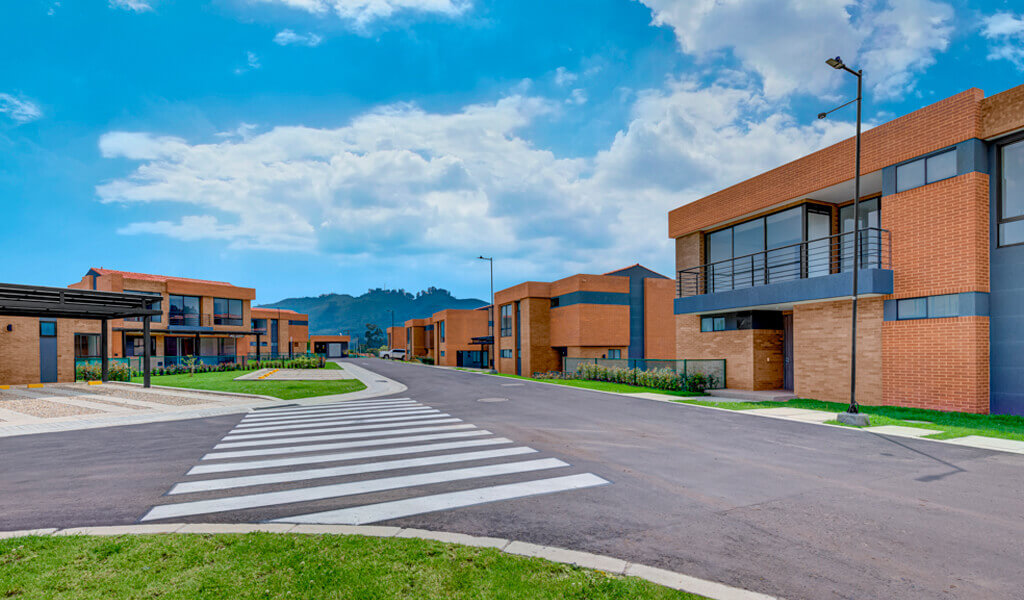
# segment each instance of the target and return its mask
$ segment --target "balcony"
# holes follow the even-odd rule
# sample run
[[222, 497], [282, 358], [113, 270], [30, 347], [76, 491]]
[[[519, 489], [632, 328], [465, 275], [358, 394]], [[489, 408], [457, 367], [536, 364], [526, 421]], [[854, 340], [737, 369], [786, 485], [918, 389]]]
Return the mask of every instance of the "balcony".
[[[851, 297], [854, 250], [853, 232], [847, 232], [689, 268], [678, 272], [674, 314], [685, 314], [786, 305], [796, 302]], [[892, 294], [893, 276], [891, 268], [891, 235], [889, 231], [877, 228], [866, 228], [859, 231], [858, 250], [859, 271], [858, 294], [869, 295]]]

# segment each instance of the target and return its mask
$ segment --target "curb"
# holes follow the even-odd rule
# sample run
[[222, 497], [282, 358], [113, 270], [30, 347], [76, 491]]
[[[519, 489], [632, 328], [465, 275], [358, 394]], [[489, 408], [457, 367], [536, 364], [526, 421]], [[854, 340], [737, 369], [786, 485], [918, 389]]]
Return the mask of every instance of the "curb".
[[31, 536], [101, 536], [174, 534], [242, 534], [258, 532], [315, 535], [356, 535], [385, 538], [410, 538], [476, 547], [496, 549], [507, 554], [543, 559], [552, 562], [642, 579], [661, 586], [707, 597], [713, 600], [780, 600], [775, 597], [684, 574], [601, 555], [504, 539], [421, 529], [380, 526], [261, 524], [238, 524], [171, 523], [165, 524], [63, 528], [45, 528], [0, 532], [0, 540]]

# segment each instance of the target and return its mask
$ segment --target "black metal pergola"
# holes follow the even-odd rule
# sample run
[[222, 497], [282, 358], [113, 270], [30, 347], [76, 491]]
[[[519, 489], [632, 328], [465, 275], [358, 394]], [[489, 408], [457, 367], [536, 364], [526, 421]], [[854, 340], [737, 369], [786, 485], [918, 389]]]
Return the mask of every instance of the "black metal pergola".
[[161, 311], [152, 309], [151, 305], [161, 298], [133, 294], [0, 283], [0, 316], [9, 316], [97, 320], [101, 321], [100, 344], [102, 381], [108, 381], [109, 354], [108, 347], [109, 319], [140, 317], [143, 322], [143, 364], [144, 386], [150, 387], [150, 364], [151, 360], [150, 337], [150, 324], [152, 317], [162, 315]]

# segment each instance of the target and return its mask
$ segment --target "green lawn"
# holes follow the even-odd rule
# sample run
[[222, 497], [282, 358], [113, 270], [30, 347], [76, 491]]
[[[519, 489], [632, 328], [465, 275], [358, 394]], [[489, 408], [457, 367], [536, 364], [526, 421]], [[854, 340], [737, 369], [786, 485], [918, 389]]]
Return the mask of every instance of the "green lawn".
[[698, 596], [664, 588], [636, 578], [626, 578], [530, 558], [507, 555], [493, 549], [476, 548], [412, 539], [253, 533], [242, 535], [165, 535], [105, 537], [35, 537], [0, 540], [0, 598], [109, 600], [151, 598], [191, 600], [196, 599], [460, 599], [677, 599], [700, 600]]
[[[243, 375], [246, 371], [226, 371], [202, 373], [151, 376], [151, 383], [156, 386], [164, 386], [264, 395], [288, 400], [360, 391], [367, 387], [359, 380], [318, 381], [263, 381], [259, 380], [233, 381], [237, 377]], [[132, 382], [142, 382], [142, 377], [133, 377]]]
[[[944, 432], [927, 437], [934, 439], [946, 439], [970, 435], [977, 435], [1024, 441], [1024, 417], [1004, 415], [982, 415], [970, 413], [949, 412], [903, 407], [861, 405], [861, 412], [870, 415], [871, 426], [882, 425], [896, 425], [940, 430]], [[842, 403], [835, 403], [806, 399], [796, 399], [785, 402], [714, 402], [695, 400], [680, 400], [680, 402], [737, 410], [779, 407], [815, 409], [836, 413], [845, 411], [849, 405]], [[913, 421], [925, 421], [920, 423]]]
[[343, 368], [338, 363], [327, 361], [325, 364], [324, 368], [328, 369], [332, 369], [339, 370]]
[[680, 391], [672, 391], [618, 383], [573, 379], [537, 379], [529, 377], [500, 373], [495, 374], [499, 376], [548, 383], [615, 393], [635, 393], [648, 392], [687, 397], [697, 397], [706, 395], [701, 393]]

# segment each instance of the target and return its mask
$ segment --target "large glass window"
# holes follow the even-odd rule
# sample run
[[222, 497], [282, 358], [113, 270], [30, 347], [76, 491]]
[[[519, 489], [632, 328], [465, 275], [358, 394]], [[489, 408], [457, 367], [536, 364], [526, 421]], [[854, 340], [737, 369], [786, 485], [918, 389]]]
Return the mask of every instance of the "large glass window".
[[709, 234], [707, 238], [708, 263], [712, 263], [707, 274], [709, 293], [732, 289], [732, 262], [727, 260], [733, 258], [732, 248], [733, 228], [729, 228]]
[[734, 261], [733, 278], [733, 288], [751, 287], [762, 283], [764, 278], [764, 255], [760, 253], [764, 250], [765, 238], [765, 221], [760, 219], [738, 224], [732, 228], [733, 244], [733, 257], [748, 257]]
[[[139, 295], [150, 296], [161, 298], [161, 294], [155, 292], [151, 292], [132, 290], [124, 290], [124, 293]], [[150, 308], [154, 310], [162, 310], [162, 300], [158, 300], [150, 305]], [[128, 317], [123, 320], [128, 321], [140, 322], [144, 319], [141, 317]], [[156, 315], [151, 318], [151, 322], [162, 322], [162, 315]]]
[[438, 324], [438, 329], [440, 342], [445, 342], [446, 337], [445, 336], [445, 321], [440, 321]]
[[200, 323], [200, 298], [195, 296], [170, 295], [168, 299], [169, 309], [169, 325], [198, 326]]
[[243, 317], [242, 300], [236, 299], [214, 298], [214, 325], [224, 325], [241, 326], [243, 323]]
[[506, 304], [501, 306], [500, 311], [500, 337], [507, 337], [512, 335], [512, 304]]
[[824, 207], [808, 206], [807, 221], [807, 237], [809, 241], [807, 247], [807, 277], [816, 277], [830, 274], [832, 261], [831, 254], [832, 248], [831, 229], [832, 225], [831, 211]]
[[279, 330], [278, 325], [279, 323], [277, 319], [270, 319], [269, 322], [270, 329], [269, 331], [271, 344], [271, 354], [278, 354], [279, 346]]
[[1024, 244], [1024, 139], [1017, 142], [1003, 146], [1000, 150], [1000, 189], [998, 234], [1000, 247], [1017, 244]]
[[[842, 254], [841, 267], [844, 272], [852, 269], [852, 258], [854, 222], [853, 217], [853, 204], [840, 208], [840, 218], [842, 235]], [[860, 237], [860, 268], [880, 267], [881, 246], [880, 231], [862, 231]], [[878, 197], [859, 202], [859, 228], [863, 230], [869, 228], [880, 229], [880, 205]]]
[[74, 341], [75, 358], [96, 358], [100, 357], [100, 334], [86, 334], [76, 333]]
[[802, 273], [801, 260], [801, 249], [799, 245], [803, 240], [802, 209], [798, 207], [767, 216], [765, 220], [766, 245], [768, 250], [767, 257], [767, 266], [768, 282], [772, 283], [800, 278]]

